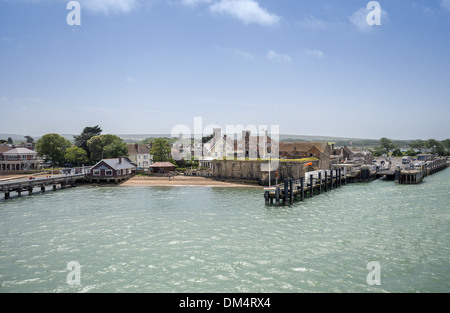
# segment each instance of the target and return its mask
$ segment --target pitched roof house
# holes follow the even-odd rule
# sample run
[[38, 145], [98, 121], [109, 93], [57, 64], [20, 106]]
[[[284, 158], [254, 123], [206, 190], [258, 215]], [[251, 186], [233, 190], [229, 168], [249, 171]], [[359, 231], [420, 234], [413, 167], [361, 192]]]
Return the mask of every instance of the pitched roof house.
[[121, 180], [127, 179], [135, 174], [136, 170], [136, 166], [132, 163], [128, 157], [119, 157], [121, 158], [104, 159], [100, 161], [92, 167], [88, 175], [89, 180], [93, 180], [94, 179], [98, 181], [102, 180], [111, 181], [115, 181], [116, 183]]
[[149, 147], [136, 144], [132, 145], [128, 145], [128, 153], [130, 161], [136, 165], [138, 169], [148, 169], [152, 163], [152, 157], [150, 153], [150, 149]]
[[150, 166], [152, 172], [155, 173], [167, 173], [173, 171], [175, 171], [175, 165], [169, 162], [156, 162]]
[[11, 148], [7, 146], [2, 145], [0, 148], [0, 170], [5, 171], [16, 171], [31, 170], [40, 169], [42, 166], [43, 160], [38, 157], [38, 152], [24, 148]]
[[330, 165], [331, 146], [327, 143], [321, 142], [279, 142], [279, 150], [280, 158], [289, 159], [299, 159], [304, 158], [315, 157], [319, 159], [319, 167], [322, 169], [328, 169]]

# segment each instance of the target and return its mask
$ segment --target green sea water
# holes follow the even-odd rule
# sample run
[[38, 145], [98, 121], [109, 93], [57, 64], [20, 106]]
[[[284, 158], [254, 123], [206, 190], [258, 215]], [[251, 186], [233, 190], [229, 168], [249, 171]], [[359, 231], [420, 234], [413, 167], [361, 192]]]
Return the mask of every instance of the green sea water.
[[[450, 169], [428, 176], [420, 185], [401, 185], [385, 181], [347, 185], [288, 207], [265, 207], [262, 190], [250, 188], [184, 187], [81, 187], [0, 201], [0, 292], [189, 292], [262, 293], [333, 292], [450, 292]], [[69, 284], [73, 269], [66, 267], [72, 260], [80, 264], [79, 284]], [[370, 261], [380, 265], [378, 284], [368, 284], [373, 269], [366, 267]]]

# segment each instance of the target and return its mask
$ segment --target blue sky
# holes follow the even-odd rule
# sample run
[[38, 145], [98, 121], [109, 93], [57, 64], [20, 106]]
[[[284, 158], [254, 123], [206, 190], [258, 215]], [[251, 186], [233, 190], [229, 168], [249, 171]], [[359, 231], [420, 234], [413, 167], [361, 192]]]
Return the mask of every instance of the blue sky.
[[100, 125], [105, 133], [128, 134], [170, 133], [174, 125], [185, 124], [193, 128], [194, 117], [203, 117], [203, 125], [216, 124], [225, 129], [226, 125], [279, 125], [282, 134], [314, 135], [363, 138], [421, 139], [450, 137], [450, 0], [381, 0], [381, 26], [369, 26], [366, 21], [368, 1], [290, 0], [81, 0], [81, 26], [69, 26], [66, 21], [68, 0], [0, 0], [0, 133], [16, 133], [37, 136], [52, 132], [77, 134], [86, 126]]

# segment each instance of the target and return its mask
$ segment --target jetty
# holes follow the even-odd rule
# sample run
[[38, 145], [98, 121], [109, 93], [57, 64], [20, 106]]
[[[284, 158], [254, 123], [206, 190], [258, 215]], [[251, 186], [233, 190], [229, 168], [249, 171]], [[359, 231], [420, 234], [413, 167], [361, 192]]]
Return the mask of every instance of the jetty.
[[402, 184], [417, 184], [423, 181], [424, 178], [447, 168], [449, 164], [446, 159], [438, 159], [429, 161], [419, 164], [412, 168], [408, 168], [404, 169], [398, 168], [395, 171], [395, 182]]
[[306, 176], [296, 180], [290, 179], [285, 179], [283, 183], [270, 187], [264, 188], [265, 205], [273, 205], [280, 206], [280, 204], [285, 205], [292, 205], [294, 201], [298, 200], [303, 201], [307, 197], [311, 198], [322, 193], [342, 186], [342, 184], [347, 184], [347, 175], [346, 175], [341, 168], [333, 170], [308, 172]]
[[285, 179], [283, 183], [270, 187], [264, 187], [264, 196], [266, 205], [292, 205], [294, 201], [298, 200], [302, 201], [306, 198], [311, 198], [324, 192], [340, 187], [344, 184], [359, 182], [367, 182], [382, 177], [388, 180], [395, 180], [396, 183], [403, 184], [419, 184], [426, 176], [431, 175], [445, 169], [450, 166], [450, 162], [443, 158], [420, 163], [418, 167], [417, 166], [402, 169], [398, 166], [396, 169], [386, 168], [379, 169], [374, 165], [365, 165], [357, 166], [349, 164], [338, 164], [332, 165], [332, 170], [323, 170], [308, 172], [302, 177], [296, 180], [292, 179]]
[[63, 174], [50, 176], [39, 178], [35, 178], [31, 177], [27, 179], [22, 179], [0, 182], [0, 192], [4, 194], [4, 199], [7, 200], [11, 197], [11, 193], [15, 192], [19, 197], [22, 196], [22, 193], [26, 192], [31, 196], [36, 188], [39, 188], [42, 193], [46, 192], [48, 186], [52, 187], [53, 191], [55, 191], [59, 188], [61, 189], [65, 189], [69, 187], [74, 187], [76, 183], [82, 181], [86, 181], [90, 168], [84, 168], [81, 170], [69, 170], [63, 171]]

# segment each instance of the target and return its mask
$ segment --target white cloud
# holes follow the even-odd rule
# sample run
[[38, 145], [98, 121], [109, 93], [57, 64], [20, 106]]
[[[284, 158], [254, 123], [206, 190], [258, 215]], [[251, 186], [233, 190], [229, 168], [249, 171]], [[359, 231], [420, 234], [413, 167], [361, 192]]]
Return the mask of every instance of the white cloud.
[[282, 55], [272, 50], [267, 53], [267, 59], [270, 59], [268, 60], [273, 61], [281, 63], [290, 63], [292, 62], [292, 58], [288, 55]]
[[320, 58], [324, 57], [324, 53], [322, 51], [318, 50], [305, 50], [304, 53], [305, 56], [316, 57], [316, 58]]
[[139, 6], [139, 0], [79, 0], [81, 7], [94, 12], [105, 13], [105, 14], [112, 13], [129, 12], [135, 9]]
[[305, 28], [312, 30], [322, 30], [326, 28], [328, 24], [328, 23], [315, 17], [311, 15], [311, 16], [304, 18], [297, 23], [302, 27]]
[[207, 4], [212, 2], [212, 0], [180, 0], [180, 3], [183, 5], [193, 7], [202, 4]]
[[[368, 14], [372, 11], [366, 8], [362, 8], [352, 14], [349, 18], [350, 22], [361, 32], [370, 32], [374, 30], [377, 26], [373, 26], [369, 25], [367, 21], [367, 18]], [[388, 16], [386, 11], [382, 9], [381, 10], [381, 23], [385, 22], [387, 20]]]
[[445, 10], [450, 11], [450, 0], [441, 0], [440, 5], [441, 3], [441, 7]]
[[270, 26], [275, 25], [280, 21], [280, 17], [267, 11], [265, 8], [261, 8], [258, 2], [254, 0], [221, 0], [213, 4], [209, 8], [210, 12], [220, 14], [229, 15], [236, 18], [240, 20], [245, 24], [249, 24], [253, 23], [266, 26]]
[[243, 51], [239, 49], [233, 49], [232, 51], [233, 55], [234, 55], [246, 60], [254, 60], [254, 56], [251, 54], [245, 51]]
[[[129, 12], [139, 7], [140, 3], [144, 0], [76, 0], [80, 3], [82, 11], [84, 9], [92, 12], [108, 14], [109, 13], [118, 13]], [[67, 4], [71, 0], [23, 0], [21, 1], [32, 3], [41, 3], [56, 2], [56, 1]], [[154, 0], [145, 0], [149, 2]]]

